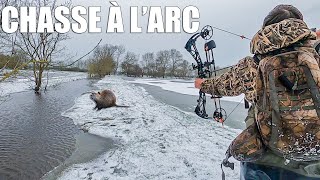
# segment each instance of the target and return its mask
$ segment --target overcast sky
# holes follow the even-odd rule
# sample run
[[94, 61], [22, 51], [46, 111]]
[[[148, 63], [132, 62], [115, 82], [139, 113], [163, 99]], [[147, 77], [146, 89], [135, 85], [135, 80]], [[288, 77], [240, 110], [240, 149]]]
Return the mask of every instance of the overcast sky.
[[[151, 34], [144, 33], [138, 34], [129, 34], [130, 22], [130, 6], [163, 6], [178, 6], [182, 9], [187, 6], [192, 5], [197, 7], [200, 12], [200, 27], [207, 25], [211, 25], [234, 32], [238, 34], [242, 34], [250, 38], [258, 31], [262, 24], [264, 18], [277, 4], [291, 4], [300, 9], [303, 14], [306, 21], [310, 28], [315, 27], [320, 28], [320, 0], [310, 0], [306, 1], [298, 0], [284, 0], [280, 1], [272, 0], [203, 0], [140, 0], [117, 0], [122, 9], [125, 31], [125, 33], [113, 34], [104, 33], [106, 28], [108, 15], [108, 9], [110, 5], [109, 1], [103, 0], [73, 0], [73, 5], [81, 5], [86, 7], [91, 6], [101, 6], [102, 11], [99, 15], [103, 18], [99, 26], [104, 28], [103, 33], [93, 34], [88, 33], [82, 34], [71, 34], [71, 39], [65, 42], [67, 46], [69, 54], [79, 57], [91, 50], [98, 42], [102, 37], [103, 41], [102, 44], [107, 43], [117, 45], [124, 45], [126, 49], [141, 55], [147, 52], [157, 52], [155, 51], [175, 48], [182, 52], [186, 60], [193, 62], [192, 57], [185, 51], [184, 46], [191, 35], [186, 33], [158, 34], [157, 33]], [[250, 41], [242, 39], [232, 35], [219, 31], [215, 30], [213, 39], [216, 41], [217, 47], [215, 51], [216, 65], [221, 66], [232, 65], [236, 63], [243, 57], [250, 55], [249, 49]], [[146, 31], [148, 16], [139, 16], [139, 23], [142, 27], [144, 32]], [[203, 45], [200, 40], [198, 46], [201, 48]]]

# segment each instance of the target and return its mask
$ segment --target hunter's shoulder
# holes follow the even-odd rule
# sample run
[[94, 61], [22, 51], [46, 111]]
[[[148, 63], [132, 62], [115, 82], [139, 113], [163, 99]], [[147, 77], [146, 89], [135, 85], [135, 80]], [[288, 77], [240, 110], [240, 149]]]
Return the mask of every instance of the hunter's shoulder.
[[239, 63], [235, 66], [246, 68], [250, 68], [254, 67], [255, 68], [257, 67], [257, 63], [255, 62], [254, 58], [250, 56], [247, 56], [243, 58], [238, 62]]
[[254, 58], [251, 56], [247, 56], [243, 58], [238, 62], [241, 63], [250, 63], [254, 62]]

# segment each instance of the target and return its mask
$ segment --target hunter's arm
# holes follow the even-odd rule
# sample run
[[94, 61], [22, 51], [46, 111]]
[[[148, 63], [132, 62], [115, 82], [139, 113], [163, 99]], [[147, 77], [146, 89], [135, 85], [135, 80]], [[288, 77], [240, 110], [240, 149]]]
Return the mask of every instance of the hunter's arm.
[[253, 91], [254, 79], [257, 73], [257, 65], [252, 57], [247, 57], [239, 61], [239, 63], [235, 65], [232, 69], [218, 77], [205, 80], [202, 84], [201, 86], [201, 90], [207, 94], [225, 96], [237, 96], [243, 93], [247, 93], [249, 91]]

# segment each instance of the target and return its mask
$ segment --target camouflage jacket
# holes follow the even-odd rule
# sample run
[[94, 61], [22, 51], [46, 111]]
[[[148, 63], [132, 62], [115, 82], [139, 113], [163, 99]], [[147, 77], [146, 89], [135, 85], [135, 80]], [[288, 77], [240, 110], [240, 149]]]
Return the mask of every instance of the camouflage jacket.
[[[272, 56], [272, 52], [281, 51], [291, 46], [300, 46], [298, 47], [309, 49], [314, 46], [316, 38], [316, 34], [310, 30], [303, 21], [295, 19], [289, 19], [266, 27], [258, 31], [251, 42], [251, 53], [255, 54], [260, 60], [268, 56]], [[261, 93], [263, 86], [259, 80], [258, 65], [252, 57], [246, 57], [241, 60], [230, 70], [217, 78], [208, 79], [203, 82], [201, 89], [203, 92], [214, 95], [229, 96], [237, 96], [241, 94], [245, 94], [245, 97], [250, 103], [255, 104], [259, 101], [259, 96]], [[287, 165], [284, 165], [284, 158], [278, 156], [269, 151], [263, 158], [255, 163], [285, 168], [303, 175], [319, 175], [320, 163], [311, 164], [291, 163]], [[255, 114], [252, 108], [249, 112], [249, 118], [254, 118]], [[254, 120], [250, 121], [254, 123]]]
[[227, 72], [223, 74], [216, 78], [207, 79], [202, 83], [201, 88], [202, 91], [208, 94], [226, 96], [237, 96], [245, 93], [245, 97], [249, 102], [254, 103], [255, 99], [256, 90], [255, 88], [258, 65], [253, 58], [248, 56], [241, 60]]
[[[283, 49], [292, 45], [299, 43], [299, 46], [311, 47], [314, 45], [316, 37], [316, 33], [312, 32], [303, 21], [296, 19], [288, 19], [266, 27], [258, 31], [251, 42], [251, 53], [256, 54], [261, 59], [272, 54], [272, 52]], [[208, 79], [203, 82], [201, 88], [202, 91], [208, 94], [224, 96], [237, 96], [245, 93], [246, 100], [253, 104], [256, 103], [262, 87], [257, 78], [259, 78], [258, 71], [258, 65], [253, 58], [249, 56], [242, 59], [230, 70], [217, 78]]]

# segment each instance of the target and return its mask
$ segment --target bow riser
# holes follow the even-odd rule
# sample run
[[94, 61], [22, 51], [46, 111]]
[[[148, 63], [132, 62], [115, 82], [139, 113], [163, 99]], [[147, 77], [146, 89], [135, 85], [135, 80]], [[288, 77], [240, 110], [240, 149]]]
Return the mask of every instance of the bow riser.
[[[198, 78], [204, 79], [207, 78], [211, 78], [214, 72], [215, 77], [217, 74], [216, 75], [217, 70], [216, 70], [214, 58], [213, 53], [213, 49], [217, 47], [216, 46], [215, 42], [212, 40], [206, 43], [204, 49], [204, 50], [206, 54], [206, 60], [207, 61], [203, 62], [200, 56], [200, 54], [196, 46], [196, 42], [199, 37], [201, 37], [205, 40], [209, 40], [213, 35], [213, 30], [211, 26], [206, 26], [202, 29], [201, 33], [197, 33], [192, 36], [188, 41], [185, 47], [185, 48], [192, 56], [195, 61], [196, 61], [197, 65], [191, 64], [193, 65], [193, 69], [198, 71]], [[207, 119], [208, 115], [206, 111], [206, 94], [200, 90], [199, 93], [199, 97], [197, 101], [198, 103], [195, 109], [195, 112], [199, 117]], [[218, 121], [223, 121], [226, 117], [225, 109], [221, 108], [220, 99], [221, 97], [216, 96], [218, 97], [212, 97], [215, 103], [215, 107], [216, 109], [214, 113], [213, 118]], [[212, 71], [212, 70], [212, 65], [214, 69], [214, 71]]]

